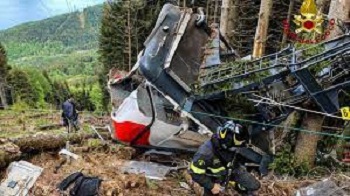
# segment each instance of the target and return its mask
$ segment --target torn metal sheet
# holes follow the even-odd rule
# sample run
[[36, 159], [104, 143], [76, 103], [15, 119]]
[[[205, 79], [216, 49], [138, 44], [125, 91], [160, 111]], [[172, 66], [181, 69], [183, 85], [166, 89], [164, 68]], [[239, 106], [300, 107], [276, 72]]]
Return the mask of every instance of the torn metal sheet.
[[185, 182], [180, 182], [180, 186], [183, 188], [188, 189], [186, 190], [191, 190], [190, 186]]
[[207, 48], [205, 52], [206, 53], [205, 60], [205, 64], [201, 67], [202, 69], [209, 68], [213, 66], [216, 66], [221, 64], [220, 53], [220, 34], [219, 34], [217, 29], [213, 30], [215, 31], [214, 35], [213, 40], [210, 40], [206, 48]]
[[66, 149], [62, 149], [59, 153], [60, 155], [63, 154], [71, 157], [75, 159], [76, 160], [80, 157], [78, 155], [71, 152]]
[[1, 183], [0, 188], [0, 195], [3, 196], [24, 196], [28, 195], [29, 190], [32, 188], [37, 179], [41, 174], [43, 170], [43, 168], [34, 165], [28, 162], [24, 161], [20, 161], [18, 162], [12, 162], [8, 168], [7, 171], [8, 174], [6, 179]]
[[339, 196], [346, 195], [346, 193], [341, 188], [336, 185], [336, 183], [328, 179], [325, 179], [324, 181], [318, 182], [307, 187], [301, 188], [301, 189], [297, 191], [296, 196]]
[[96, 128], [96, 127], [91, 125], [90, 127], [98, 136], [104, 145], [106, 142], [106, 141], [99, 133]]
[[138, 161], [126, 161], [121, 165], [119, 166], [119, 170], [124, 173], [143, 174], [144, 174], [146, 178], [147, 178], [155, 180], [164, 180], [169, 172], [173, 170], [177, 170], [183, 168], [185, 167], [171, 167], [170, 167], [155, 163], [150, 162]]

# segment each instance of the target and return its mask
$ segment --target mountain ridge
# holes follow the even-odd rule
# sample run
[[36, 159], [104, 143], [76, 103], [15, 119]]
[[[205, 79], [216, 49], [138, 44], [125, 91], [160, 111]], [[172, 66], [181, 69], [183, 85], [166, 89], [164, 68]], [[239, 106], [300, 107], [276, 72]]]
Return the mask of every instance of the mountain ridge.
[[[78, 71], [66, 71], [65, 76], [74, 75], [83, 71], [85, 66], [90, 67], [88, 73], [83, 73], [88, 75], [93, 74], [93, 72], [90, 68], [98, 63], [97, 57], [98, 41], [100, 29], [100, 21], [102, 17], [103, 4], [99, 4], [91, 7], [84, 8], [81, 12], [77, 11], [52, 17], [38, 21], [28, 22], [19, 25], [5, 30], [0, 30], [0, 41], [4, 46], [7, 52], [10, 65], [21, 67], [40, 67], [50, 71], [50, 67], [62, 67], [67, 70], [72, 67], [78, 68]], [[53, 65], [51, 61], [45, 61], [49, 58], [56, 58]]]

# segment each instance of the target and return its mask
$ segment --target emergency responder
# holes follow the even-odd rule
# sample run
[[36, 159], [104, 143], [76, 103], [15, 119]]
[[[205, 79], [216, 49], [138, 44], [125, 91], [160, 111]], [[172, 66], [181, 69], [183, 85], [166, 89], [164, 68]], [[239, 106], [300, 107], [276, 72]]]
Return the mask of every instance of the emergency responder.
[[241, 165], [240, 160], [239, 149], [246, 146], [249, 136], [248, 131], [244, 130], [242, 126], [231, 121], [227, 121], [223, 126], [218, 127], [217, 131], [210, 140], [204, 143], [195, 154], [190, 167], [190, 171], [193, 181], [197, 182], [200, 186], [204, 187], [204, 195], [217, 195], [229, 185], [233, 186], [237, 191], [243, 194], [252, 195], [260, 188], [260, 182]]
[[67, 127], [68, 134], [70, 132], [72, 127], [77, 131], [79, 130], [78, 123], [78, 114], [76, 110], [76, 108], [73, 97], [71, 97], [63, 103], [62, 107], [62, 111], [63, 125]]

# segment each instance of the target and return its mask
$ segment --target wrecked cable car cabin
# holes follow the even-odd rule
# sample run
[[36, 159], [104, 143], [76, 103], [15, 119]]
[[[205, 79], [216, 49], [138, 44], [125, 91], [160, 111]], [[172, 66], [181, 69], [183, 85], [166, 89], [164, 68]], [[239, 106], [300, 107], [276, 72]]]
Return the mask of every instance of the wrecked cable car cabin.
[[[307, 48], [299, 49], [291, 45], [281, 51], [253, 60], [240, 59], [233, 48], [221, 34], [216, 24], [208, 25], [205, 21], [205, 15], [202, 9], [197, 9], [197, 14], [190, 8], [183, 8], [170, 4], [166, 4], [159, 15], [155, 26], [144, 44], [144, 50], [139, 54], [137, 63], [130, 72], [126, 72], [112, 69], [109, 75], [109, 87], [113, 109], [111, 116], [114, 128], [113, 138], [119, 141], [130, 145], [164, 149], [172, 149], [194, 151], [215, 132], [217, 127], [232, 118], [230, 108], [227, 104], [227, 100], [231, 99], [242, 98], [255, 110], [255, 114], [241, 120], [250, 133], [251, 141], [250, 152], [259, 158], [251, 158], [258, 163], [263, 155], [270, 154], [269, 139], [267, 132], [287, 118], [290, 113], [296, 110], [302, 110], [315, 112], [326, 117], [337, 117], [335, 124], [343, 126], [344, 122], [340, 116], [340, 108], [348, 103], [339, 100], [341, 92], [349, 89], [350, 43], [350, 35], [346, 34], [340, 37]], [[310, 51], [316, 48], [316, 53], [304, 55]], [[312, 105], [311, 109], [304, 107], [305, 103]], [[232, 60], [228, 62], [221, 59], [228, 57]]]

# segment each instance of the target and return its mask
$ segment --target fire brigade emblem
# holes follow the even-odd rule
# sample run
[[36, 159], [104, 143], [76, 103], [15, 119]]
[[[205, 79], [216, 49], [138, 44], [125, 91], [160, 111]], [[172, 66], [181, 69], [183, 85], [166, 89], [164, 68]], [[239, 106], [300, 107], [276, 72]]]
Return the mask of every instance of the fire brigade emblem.
[[322, 24], [324, 20], [322, 15], [318, 13], [317, 8], [315, 1], [316, 0], [304, 0], [301, 7], [300, 11], [301, 15], [295, 15], [294, 18], [295, 18], [293, 22], [299, 27], [294, 31], [297, 33], [306, 32], [310, 33], [315, 32], [319, 34], [322, 34]]

